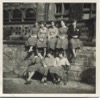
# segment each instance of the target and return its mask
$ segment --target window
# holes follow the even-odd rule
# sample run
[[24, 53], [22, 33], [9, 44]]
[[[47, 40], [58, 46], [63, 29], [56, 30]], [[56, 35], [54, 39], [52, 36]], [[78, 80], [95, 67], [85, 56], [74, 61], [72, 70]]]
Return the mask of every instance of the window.
[[63, 4], [60, 3], [56, 4], [56, 13], [62, 13], [62, 5]]
[[64, 10], [69, 10], [70, 6], [70, 4], [66, 4], [65, 2], [64, 6]]
[[26, 19], [36, 19], [36, 14], [34, 10], [35, 9], [27, 9], [26, 12]]
[[90, 9], [91, 5], [90, 3], [84, 3], [84, 8], [89, 9]]
[[56, 8], [55, 19], [58, 20], [64, 19], [68, 19], [69, 15], [70, 4], [68, 3], [56, 3]]
[[94, 3], [93, 6], [93, 10], [96, 10], [96, 3]]
[[3, 13], [4, 22], [5, 21], [9, 21], [9, 13], [8, 12], [4, 10]]
[[12, 15], [12, 19], [16, 21], [21, 21], [22, 17], [22, 14], [20, 10], [16, 9], [14, 11], [13, 9]]

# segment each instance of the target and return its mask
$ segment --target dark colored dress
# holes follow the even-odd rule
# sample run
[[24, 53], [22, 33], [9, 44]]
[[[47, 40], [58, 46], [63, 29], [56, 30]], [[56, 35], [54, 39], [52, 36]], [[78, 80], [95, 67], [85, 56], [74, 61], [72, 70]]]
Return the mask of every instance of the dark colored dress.
[[41, 58], [37, 56], [32, 59], [32, 64], [29, 66], [27, 71], [30, 72], [36, 72], [36, 71], [42, 74], [46, 73], [45, 72], [45, 70], [43, 66], [43, 62], [44, 58]]
[[[82, 43], [79, 38], [80, 36], [80, 29], [76, 27], [75, 29], [73, 26], [74, 25], [70, 25], [68, 30], [69, 44], [69, 45], [71, 49], [80, 48], [82, 45]], [[78, 37], [75, 37], [76, 36]]]
[[44, 28], [40, 28], [38, 35], [38, 36], [37, 45], [36, 43], [37, 48], [43, 48], [47, 47], [47, 40], [48, 32], [46, 27]]
[[61, 27], [60, 29], [59, 27], [58, 36], [56, 48], [65, 50], [68, 49], [68, 43], [67, 32], [68, 28], [66, 27]]
[[39, 31], [39, 27], [35, 27], [31, 30], [33, 31], [31, 32], [30, 36], [26, 42], [26, 45], [29, 46], [36, 46], [37, 40], [37, 36]]
[[49, 29], [48, 38], [48, 47], [49, 49], [53, 49], [53, 51], [56, 47], [57, 39], [58, 30], [55, 26], [53, 29], [53, 27]]

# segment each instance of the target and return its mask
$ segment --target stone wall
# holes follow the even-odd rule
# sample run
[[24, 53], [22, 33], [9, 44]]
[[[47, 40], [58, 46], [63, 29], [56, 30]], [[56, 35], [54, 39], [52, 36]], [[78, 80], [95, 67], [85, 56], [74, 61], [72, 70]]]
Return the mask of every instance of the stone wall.
[[[7, 72], [13, 72], [19, 74], [18, 72], [22, 71], [26, 66], [22, 65], [21, 66], [22, 62], [23, 62], [25, 57], [27, 56], [27, 51], [26, 53], [23, 45], [12, 45], [4, 44], [3, 47], [3, 67], [4, 73]], [[79, 52], [77, 58], [74, 60], [73, 60], [69, 69], [69, 73], [68, 78], [70, 80], [80, 81], [81, 80], [81, 76], [80, 76], [84, 71], [88, 69], [96, 67], [95, 66], [95, 47], [88, 47], [84, 46]], [[22, 64], [26, 64], [27, 66], [27, 62], [25, 62]]]

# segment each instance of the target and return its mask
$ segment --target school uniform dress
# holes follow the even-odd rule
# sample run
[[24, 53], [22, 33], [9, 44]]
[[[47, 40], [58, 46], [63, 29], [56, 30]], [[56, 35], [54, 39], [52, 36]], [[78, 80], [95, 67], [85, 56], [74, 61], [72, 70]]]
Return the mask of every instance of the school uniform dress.
[[32, 30], [32, 31], [29, 38], [28, 39], [26, 43], [28, 46], [36, 46], [37, 40], [37, 36], [39, 31], [39, 27], [34, 27]]
[[50, 69], [50, 73], [56, 74], [62, 79], [63, 79], [64, 71], [63, 65], [64, 66], [68, 65], [69, 67], [70, 64], [67, 58], [63, 58], [61, 59], [57, 57], [55, 60], [55, 66]]
[[46, 57], [44, 61], [44, 66], [45, 72], [45, 76], [47, 76], [49, 70], [52, 69], [52, 68], [55, 64], [55, 58], [54, 57], [50, 58]]
[[43, 66], [43, 62], [44, 58], [41, 58], [37, 56], [32, 59], [32, 64], [29, 66], [27, 71], [30, 72], [36, 72], [36, 71], [42, 74], [44, 74], [45, 71]]
[[[74, 25], [70, 25], [68, 30], [69, 44], [69, 45], [71, 49], [80, 48], [82, 45], [82, 43], [79, 38], [80, 36], [80, 29], [76, 27], [75, 29], [73, 26]], [[76, 36], [78, 37], [75, 37]]]
[[53, 51], [56, 47], [57, 39], [58, 30], [55, 26], [53, 29], [53, 27], [49, 29], [48, 36], [48, 47], [49, 49], [53, 49]]
[[68, 27], [63, 27], [59, 28], [58, 32], [58, 36], [56, 48], [65, 50], [68, 49], [68, 42], [67, 33]]
[[37, 48], [43, 48], [47, 47], [47, 40], [48, 32], [46, 27], [44, 28], [40, 28], [38, 35], [37, 46], [36, 44]]

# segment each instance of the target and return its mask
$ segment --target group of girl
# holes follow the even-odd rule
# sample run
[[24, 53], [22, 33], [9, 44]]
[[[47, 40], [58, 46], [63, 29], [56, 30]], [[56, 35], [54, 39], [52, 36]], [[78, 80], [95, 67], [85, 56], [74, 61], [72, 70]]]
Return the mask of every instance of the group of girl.
[[[36, 56], [33, 57], [31, 61], [31, 63], [27, 70], [28, 74], [28, 77], [25, 83], [25, 84], [29, 84], [31, 83], [31, 79], [35, 72], [37, 71], [42, 74], [42, 77], [41, 82], [43, 83], [47, 81], [47, 76], [48, 72], [50, 73], [53, 79], [53, 83], [60, 83], [60, 80], [65, 80], [64, 77], [65, 70], [67, 70], [68, 66], [70, 66], [69, 60], [66, 58], [68, 57], [67, 54], [69, 48], [71, 55], [70, 59], [75, 59], [76, 57], [76, 50], [80, 48], [82, 44], [81, 43], [80, 38], [79, 40], [80, 34], [80, 30], [76, 25], [77, 21], [75, 20], [67, 27], [63, 21], [60, 22], [61, 26], [62, 27], [58, 28], [56, 27], [54, 22], [51, 22], [51, 27], [49, 29], [45, 27], [45, 26], [42, 22], [39, 28], [38, 22], [37, 24], [36, 22], [34, 28], [32, 28], [32, 31], [29, 38], [28, 39], [25, 44], [26, 47], [29, 47], [28, 52], [31, 53], [31, 52], [35, 55], [36, 52]], [[66, 84], [66, 82], [63, 83]]]

